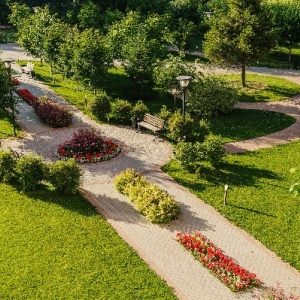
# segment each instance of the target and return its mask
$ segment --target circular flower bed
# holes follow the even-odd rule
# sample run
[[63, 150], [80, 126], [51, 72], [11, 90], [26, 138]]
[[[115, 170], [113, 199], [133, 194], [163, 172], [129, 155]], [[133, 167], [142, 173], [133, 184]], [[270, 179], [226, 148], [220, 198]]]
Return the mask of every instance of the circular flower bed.
[[74, 158], [76, 162], [81, 163], [85, 163], [98, 162], [102, 161], [109, 160], [115, 157], [119, 154], [121, 150], [120, 146], [114, 143], [110, 140], [103, 140], [101, 137], [90, 130], [79, 130], [79, 132], [74, 134], [71, 140], [68, 140], [63, 143], [58, 145], [58, 147], [55, 151], [55, 155], [60, 159], [65, 160], [70, 158]]

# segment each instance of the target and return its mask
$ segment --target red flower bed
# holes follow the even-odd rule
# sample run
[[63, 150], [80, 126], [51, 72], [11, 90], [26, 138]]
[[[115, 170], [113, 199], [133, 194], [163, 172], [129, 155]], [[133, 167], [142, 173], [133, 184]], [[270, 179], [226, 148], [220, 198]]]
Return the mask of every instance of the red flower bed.
[[39, 98], [30, 93], [27, 89], [19, 89], [16, 91], [19, 96], [26, 102], [31, 106], [33, 106], [35, 102], [36, 102], [40, 99]]
[[119, 154], [121, 150], [121, 148], [110, 140], [104, 141], [100, 136], [89, 130], [81, 130], [76, 134], [74, 134], [72, 139], [66, 141], [62, 144], [59, 144], [57, 149], [55, 152], [56, 156], [62, 159], [74, 158], [78, 162], [82, 163], [91, 162], [97, 162], [111, 159]]
[[20, 82], [17, 78], [13, 77], [11, 79], [12, 85], [16, 86], [21, 84], [20, 83]]
[[177, 241], [181, 244], [195, 256], [203, 265], [207, 267], [226, 285], [233, 291], [236, 292], [244, 289], [253, 287], [261, 285], [261, 281], [257, 279], [255, 274], [249, 272], [245, 269], [241, 267], [231, 258], [225, 255], [222, 250], [217, 247], [205, 237], [205, 236], [198, 232], [183, 234], [185, 233], [178, 232], [176, 236]]
[[35, 107], [36, 111], [36, 113], [41, 120], [47, 124], [54, 128], [65, 127], [66, 127], [71, 123], [72, 119], [72, 115], [70, 112], [60, 105], [50, 100], [40, 101]]

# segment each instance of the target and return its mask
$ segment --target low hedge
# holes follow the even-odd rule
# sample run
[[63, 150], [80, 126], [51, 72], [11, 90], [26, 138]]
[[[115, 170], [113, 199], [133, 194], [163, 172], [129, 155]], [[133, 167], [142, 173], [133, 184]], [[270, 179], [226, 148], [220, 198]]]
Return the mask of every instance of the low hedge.
[[121, 193], [129, 197], [129, 200], [134, 203], [139, 211], [148, 219], [153, 223], [167, 223], [177, 218], [180, 212], [180, 208], [172, 196], [165, 191], [161, 189], [157, 186], [149, 183], [140, 173], [136, 173], [134, 169], [128, 169], [116, 176], [114, 183], [116, 189]]

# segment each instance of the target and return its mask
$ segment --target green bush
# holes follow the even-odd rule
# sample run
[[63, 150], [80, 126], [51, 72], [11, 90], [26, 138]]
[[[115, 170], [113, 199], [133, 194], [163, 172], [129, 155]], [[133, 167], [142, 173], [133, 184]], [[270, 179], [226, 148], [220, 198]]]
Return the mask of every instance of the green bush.
[[132, 116], [135, 117], [139, 117], [137, 118], [143, 119], [144, 115], [149, 112], [149, 111], [148, 107], [144, 104], [142, 100], [138, 100], [133, 108], [132, 112]]
[[126, 100], [117, 99], [113, 106], [112, 107], [112, 112], [110, 113], [110, 117], [113, 121], [124, 124], [130, 123], [132, 115], [133, 108], [131, 104]]
[[170, 138], [171, 138], [177, 141], [185, 138], [185, 140], [189, 140], [192, 138], [193, 134], [193, 129], [192, 131], [193, 125], [193, 120], [188, 113], [187, 115], [186, 113], [185, 120], [185, 124], [183, 124], [183, 121], [182, 116], [179, 110], [178, 110], [171, 115], [167, 121], [167, 130], [168, 128]]
[[222, 160], [226, 155], [226, 150], [223, 144], [223, 142], [221, 136], [219, 136], [209, 135], [205, 140], [202, 145], [204, 154], [206, 159], [214, 166], [215, 166], [219, 165]]
[[78, 191], [81, 180], [82, 172], [80, 168], [76, 164], [74, 159], [69, 159], [65, 161], [59, 160], [57, 161], [49, 167], [49, 180], [55, 188], [56, 190], [65, 194], [74, 194]]
[[127, 169], [116, 177], [114, 183], [117, 190], [127, 196], [129, 196], [130, 201], [134, 203], [139, 211], [148, 218], [151, 222], [156, 223], [166, 223], [177, 218], [180, 211], [179, 207], [175, 200], [166, 192], [162, 190], [158, 187], [149, 183], [140, 173], [136, 173], [133, 169]]
[[111, 102], [111, 98], [105, 93], [107, 92], [101, 92], [95, 97], [90, 105], [90, 107], [92, 114], [96, 116], [98, 119], [102, 120], [106, 120], [108, 116], [112, 109]]
[[208, 117], [222, 113], [227, 113], [233, 110], [235, 105], [238, 100], [238, 93], [237, 89], [233, 87], [230, 83], [222, 79], [213, 77], [204, 77], [203, 79], [192, 84], [189, 90], [190, 95], [189, 95], [187, 104], [187, 108], [189, 112], [195, 114], [200, 119], [204, 117]]
[[197, 166], [204, 158], [203, 148], [201, 144], [202, 143], [196, 142], [197, 143], [185, 142], [180, 142], [176, 145], [175, 150], [175, 158], [179, 161], [183, 168], [184, 168], [190, 171], [195, 171]]
[[18, 181], [22, 186], [23, 191], [29, 191], [37, 189], [42, 180], [46, 178], [47, 174], [47, 170], [46, 166], [43, 162], [42, 157], [29, 154], [28, 155], [22, 156], [18, 159], [16, 164], [15, 169], [16, 176]]
[[133, 169], [127, 169], [121, 173], [115, 178], [114, 183], [115, 188], [121, 193], [127, 196], [129, 196], [130, 190], [133, 186], [137, 185], [139, 181], [141, 181], [143, 177], [142, 176], [140, 173], [134, 171], [136, 170]]
[[156, 115], [158, 118], [165, 120], [168, 120], [172, 114], [173, 113], [169, 110], [168, 110], [166, 105], [162, 105], [162, 106], [160, 110]]
[[13, 152], [12, 151], [8, 151], [0, 150], [0, 181], [4, 182], [8, 182], [13, 178], [15, 165], [16, 165], [16, 158]]

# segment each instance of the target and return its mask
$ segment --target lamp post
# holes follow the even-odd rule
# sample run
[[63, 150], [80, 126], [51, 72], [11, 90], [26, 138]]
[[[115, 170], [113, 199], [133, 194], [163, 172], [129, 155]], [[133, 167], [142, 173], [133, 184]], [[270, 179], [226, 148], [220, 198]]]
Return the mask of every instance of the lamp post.
[[186, 97], [186, 93], [189, 83], [192, 79], [192, 77], [190, 76], [178, 76], [176, 79], [178, 80], [182, 89], [183, 93], [182, 106], [183, 124], [185, 124], [185, 107]]
[[11, 110], [11, 114], [13, 127], [14, 136], [16, 136], [16, 131], [15, 114], [15, 105], [13, 97], [12, 81], [11, 76], [11, 63], [14, 61], [12, 60], [8, 59], [4, 61], [3, 61], [7, 70], [8, 74], [9, 90], [9, 102]]

